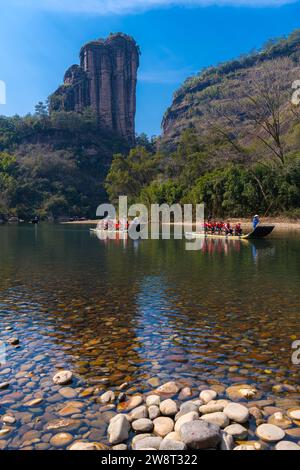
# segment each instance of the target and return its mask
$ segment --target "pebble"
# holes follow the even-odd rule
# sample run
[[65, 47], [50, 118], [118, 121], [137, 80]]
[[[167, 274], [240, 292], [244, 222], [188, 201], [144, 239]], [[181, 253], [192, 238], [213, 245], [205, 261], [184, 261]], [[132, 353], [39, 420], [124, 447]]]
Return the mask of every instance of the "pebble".
[[226, 414], [222, 412], [214, 412], [216, 413], [211, 413], [201, 416], [201, 418], [199, 418], [208, 422], [216, 425], [220, 427], [220, 428], [224, 428], [228, 426], [230, 422], [230, 421]]
[[192, 396], [192, 392], [190, 388], [188, 387], [184, 387], [180, 392], [178, 397], [180, 401], [181, 400], [185, 400], [191, 397]]
[[119, 444], [114, 446], [111, 448], [115, 451], [126, 451], [128, 448], [126, 444]]
[[243, 440], [247, 438], [248, 434], [248, 430], [246, 428], [239, 424], [231, 424], [224, 429], [224, 432], [230, 435], [235, 439]]
[[134, 409], [130, 412], [128, 416], [131, 422], [132, 421], [148, 417], [148, 411], [146, 406], [144, 405], [142, 405]]
[[224, 431], [222, 431], [221, 434], [221, 442], [220, 446], [221, 450], [225, 450], [229, 451], [233, 449], [234, 445], [234, 441], [232, 436]]
[[64, 385], [68, 384], [72, 382], [73, 375], [71, 371], [65, 370], [63, 371], [61, 371], [55, 375], [54, 374], [53, 381], [54, 383], [58, 385]]
[[139, 440], [134, 443], [133, 448], [134, 450], [151, 449], [158, 450], [162, 441], [162, 438], [160, 437], [148, 436], [144, 438]]
[[149, 408], [151, 406], [155, 406], [159, 407], [160, 403], [160, 396], [156, 395], [149, 395], [146, 399], [146, 404]]
[[162, 415], [167, 416], [173, 416], [177, 413], [178, 409], [177, 404], [174, 400], [170, 399], [169, 399], [162, 401], [160, 404], [160, 411]]
[[182, 441], [186, 444], [188, 448], [193, 449], [205, 449], [216, 448], [219, 443], [221, 439], [221, 433], [219, 427], [203, 420], [198, 420], [196, 421], [188, 422], [182, 425], [180, 429], [180, 434]]
[[153, 420], [159, 416], [160, 416], [160, 410], [158, 406], [152, 405], [148, 407], [148, 414], [150, 419]]
[[111, 403], [115, 401], [115, 393], [112, 391], [108, 391], [101, 395], [99, 399], [101, 404], [105, 405], [106, 404]]
[[19, 345], [20, 342], [18, 338], [12, 337], [14, 338], [11, 338], [7, 339], [7, 343], [9, 343], [11, 345], [16, 346], [14, 345]]
[[231, 386], [226, 389], [226, 393], [230, 400], [235, 401], [239, 401], [244, 399], [248, 399], [252, 398], [257, 397], [258, 393], [258, 391], [253, 387], [247, 384], [242, 384], [238, 385], [235, 385]]
[[209, 404], [202, 405], [199, 407], [199, 411], [201, 414], [205, 414], [219, 412], [223, 412], [224, 408], [230, 403], [228, 400], [213, 400], [208, 403]]
[[275, 450], [284, 451], [296, 450], [300, 450], [300, 446], [297, 444], [293, 442], [289, 441], [279, 441], [275, 446]]
[[110, 422], [108, 429], [108, 433], [109, 439], [110, 444], [118, 444], [122, 443], [128, 439], [129, 435], [130, 428], [130, 424], [128, 420], [125, 416], [126, 415], [119, 414], [121, 415], [116, 415]]
[[283, 429], [286, 429], [292, 426], [292, 421], [288, 418], [284, 416], [282, 412], [276, 412], [268, 418], [268, 424], [272, 424], [277, 426]]
[[8, 427], [6, 427], [0, 430], [0, 438], [4, 436], [5, 436], [10, 433], [12, 429]]
[[77, 396], [77, 392], [73, 389], [69, 387], [65, 387], [58, 390], [58, 393], [65, 398], [70, 399], [72, 399], [76, 397]]
[[274, 442], [282, 440], [284, 438], [285, 434], [284, 429], [283, 431], [280, 427], [270, 424], [262, 424], [256, 429], [256, 433], [259, 438], [267, 442]]
[[180, 433], [178, 432], [173, 431], [167, 435], [164, 439], [174, 440], [181, 441]]
[[72, 403], [71, 403], [63, 407], [58, 413], [59, 415], [64, 417], [69, 416], [71, 416], [80, 413], [80, 407], [75, 405], [76, 402]]
[[134, 431], [143, 433], [152, 432], [154, 426], [152, 421], [151, 420], [146, 418], [142, 418], [137, 420], [132, 423], [132, 427]]
[[15, 417], [14, 417], [10, 415], [4, 415], [2, 418], [2, 422], [6, 424], [15, 424], [16, 420]]
[[288, 411], [288, 416], [293, 419], [296, 420], [300, 420], [300, 409], [291, 409], [289, 410]]
[[285, 433], [292, 437], [295, 438], [300, 438], [300, 428], [298, 427], [299, 428], [286, 429]]
[[136, 396], [132, 396], [127, 402], [123, 402], [118, 405], [118, 410], [127, 411], [133, 410], [133, 409], [138, 407], [139, 406], [143, 403], [143, 397], [140, 395], [134, 395]]
[[166, 439], [165, 437], [161, 443], [159, 449], [160, 450], [172, 450], [170, 451], [176, 450], [180, 451], [182, 450], [186, 450], [187, 447], [186, 444], [180, 441], [176, 440]]
[[161, 395], [175, 395], [179, 392], [179, 388], [175, 382], [171, 381], [164, 384], [157, 388], [156, 392]]
[[81, 424], [79, 420], [70, 419], [66, 418], [68, 419], [58, 419], [52, 420], [47, 423], [45, 427], [45, 430], [49, 430], [49, 431], [61, 429], [66, 429], [70, 431], [74, 431], [78, 429], [80, 425]]
[[192, 411], [185, 414], [178, 419], [175, 424], [175, 432], [178, 432], [179, 434], [182, 425], [188, 422], [195, 421], [199, 419], [199, 415], [197, 412], [193, 411]]
[[106, 450], [109, 448], [108, 447], [103, 445], [103, 444], [94, 443], [79, 441], [75, 442], [68, 448], [68, 450], [75, 451], [93, 451]]
[[206, 404], [213, 400], [217, 397], [217, 392], [213, 390], [204, 390], [200, 392], [199, 398]]
[[174, 423], [172, 419], [167, 417], [158, 417], [153, 421], [154, 427], [154, 433], [158, 435], [159, 436], [164, 437], [168, 434], [173, 431], [174, 427]]
[[223, 412], [227, 415], [229, 419], [234, 421], [238, 423], [244, 423], [248, 421], [249, 417], [249, 412], [248, 408], [243, 405], [236, 403], [230, 403], [224, 408]]
[[43, 402], [43, 399], [39, 398], [38, 398], [31, 400], [25, 403], [24, 404], [25, 407], [33, 407], [37, 406]]
[[73, 437], [71, 434], [67, 433], [58, 433], [51, 438], [50, 443], [53, 447], [60, 448], [64, 447], [68, 445], [73, 441]]
[[246, 444], [242, 444], [244, 445], [239, 445], [233, 448], [235, 449], [232, 450], [237, 451], [253, 451], [257, 450], [254, 445]]
[[10, 384], [8, 383], [10, 382], [4, 382], [0, 383], [0, 390], [4, 390], [8, 388]]
[[182, 414], [187, 413], [193, 411], [198, 412], [198, 408], [199, 408], [197, 404], [192, 401], [188, 401], [180, 405], [180, 412], [178, 413], [182, 412]]

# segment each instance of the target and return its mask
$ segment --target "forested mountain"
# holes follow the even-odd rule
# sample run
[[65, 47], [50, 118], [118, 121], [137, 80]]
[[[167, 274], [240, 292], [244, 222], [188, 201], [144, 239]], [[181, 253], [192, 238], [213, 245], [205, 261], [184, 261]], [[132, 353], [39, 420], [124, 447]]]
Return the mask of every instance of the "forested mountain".
[[173, 103], [166, 113], [162, 122], [163, 134], [158, 141], [156, 152], [138, 148], [132, 150], [129, 158], [121, 155], [115, 156], [107, 181], [107, 189], [113, 201], [124, 191], [132, 196], [133, 200], [138, 199], [148, 204], [152, 202], [206, 203], [207, 210], [217, 217], [250, 215], [254, 212], [271, 215], [284, 214], [300, 218], [300, 107], [297, 103], [300, 96], [300, 32], [296, 31], [287, 38], [269, 42], [263, 49], [224, 64], [204, 70], [197, 76], [187, 79], [181, 88], [175, 93]]
[[48, 218], [71, 217], [77, 216], [94, 217], [97, 206], [107, 198], [104, 188], [103, 183], [110, 166], [113, 153], [120, 151], [127, 153], [129, 149], [127, 142], [115, 134], [99, 129], [97, 118], [92, 109], [86, 109], [83, 113], [59, 112], [53, 113], [49, 116], [44, 105], [38, 104], [36, 115], [30, 115], [23, 117], [0, 117], [0, 216], [4, 218], [15, 216], [27, 220], [37, 215], [44, 219]]

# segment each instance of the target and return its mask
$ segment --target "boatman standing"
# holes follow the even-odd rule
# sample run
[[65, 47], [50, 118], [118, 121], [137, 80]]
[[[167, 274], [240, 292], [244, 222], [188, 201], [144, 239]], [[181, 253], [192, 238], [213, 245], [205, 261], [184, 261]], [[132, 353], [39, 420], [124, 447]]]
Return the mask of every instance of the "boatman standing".
[[258, 215], [255, 215], [252, 222], [253, 226], [254, 231], [259, 224], [260, 224], [260, 220]]

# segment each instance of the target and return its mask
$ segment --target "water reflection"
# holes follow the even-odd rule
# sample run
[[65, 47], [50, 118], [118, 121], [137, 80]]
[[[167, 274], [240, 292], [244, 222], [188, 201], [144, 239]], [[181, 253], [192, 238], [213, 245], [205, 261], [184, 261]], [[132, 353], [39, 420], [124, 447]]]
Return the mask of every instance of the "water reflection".
[[[44, 401], [30, 417], [31, 422], [42, 429], [50, 418], [56, 418], [64, 399], [53, 386], [52, 377], [59, 367], [71, 368], [75, 373], [74, 388], [81, 386], [113, 387], [129, 381], [131, 390], [150, 390], [158, 384], [171, 378], [188, 381], [192, 385], [208, 384], [214, 381], [225, 386], [242, 381], [256, 385], [265, 392], [272, 393], [272, 385], [280, 383], [299, 384], [299, 367], [291, 363], [291, 345], [294, 337], [300, 337], [299, 294], [300, 239], [296, 235], [253, 244], [230, 240], [205, 240], [202, 251], [185, 251], [185, 240], [145, 240], [138, 242], [127, 240], [102, 240], [90, 235], [88, 227], [41, 226], [37, 227], [0, 227], [0, 322], [1, 340], [5, 341], [10, 335], [18, 336], [21, 345], [17, 348], [7, 346], [7, 363], [0, 366], [0, 382], [10, 381], [10, 389], [0, 391], [0, 404], [4, 414], [12, 408], [18, 415], [18, 425], [5, 442], [9, 448], [19, 448], [22, 435], [28, 431], [28, 409], [24, 409], [24, 401], [41, 395]], [[90, 431], [96, 440], [105, 435], [105, 425], [94, 422], [100, 405], [90, 400], [84, 402], [85, 421], [77, 431], [79, 437]]]

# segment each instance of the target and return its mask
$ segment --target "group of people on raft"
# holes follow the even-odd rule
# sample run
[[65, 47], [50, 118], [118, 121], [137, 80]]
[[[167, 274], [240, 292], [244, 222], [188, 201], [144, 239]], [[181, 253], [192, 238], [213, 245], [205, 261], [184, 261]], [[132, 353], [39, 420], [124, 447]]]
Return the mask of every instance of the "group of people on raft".
[[208, 221], [204, 223], [204, 229], [205, 233], [217, 235], [223, 235], [228, 236], [233, 235], [238, 236], [242, 236], [243, 232], [243, 231], [242, 227], [240, 223], [238, 223], [234, 226], [231, 225], [229, 221], [225, 223], [220, 221], [217, 222], [208, 220]]
[[98, 225], [98, 229], [106, 231], [128, 231], [131, 226], [135, 226], [137, 230], [138, 231], [139, 231], [140, 225], [140, 218], [136, 217], [130, 222], [127, 220], [112, 219], [106, 218], [101, 221]]
[[[243, 231], [241, 223], [237, 223], [233, 226], [228, 222], [225, 223], [221, 221], [213, 221], [210, 216], [204, 224], [204, 229], [205, 233], [217, 235], [233, 236], [243, 236]], [[253, 227], [254, 231], [259, 224], [260, 222], [259, 216], [255, 215], [252, 222]]]

